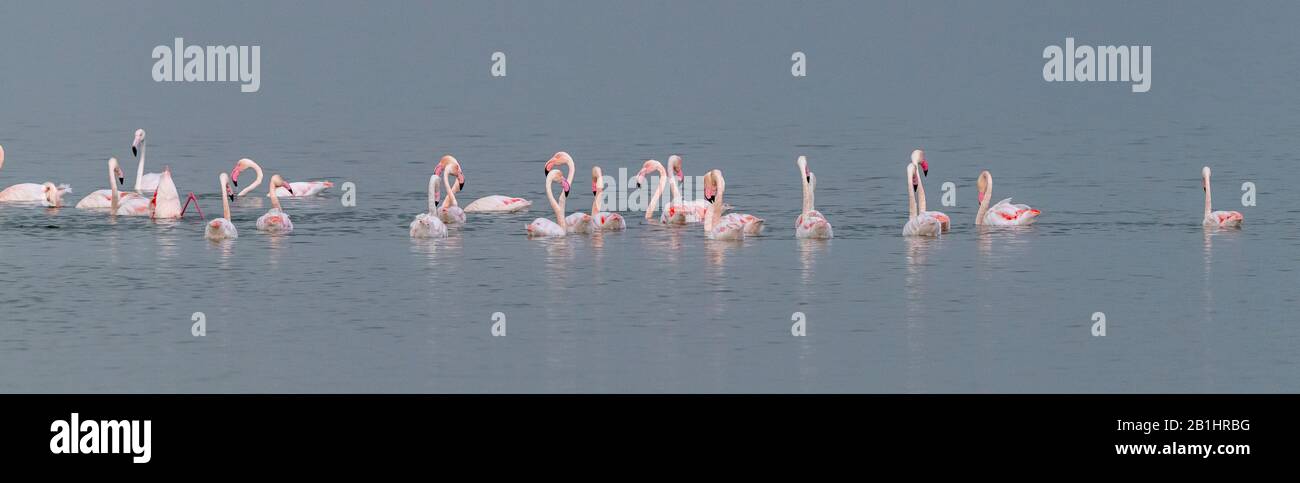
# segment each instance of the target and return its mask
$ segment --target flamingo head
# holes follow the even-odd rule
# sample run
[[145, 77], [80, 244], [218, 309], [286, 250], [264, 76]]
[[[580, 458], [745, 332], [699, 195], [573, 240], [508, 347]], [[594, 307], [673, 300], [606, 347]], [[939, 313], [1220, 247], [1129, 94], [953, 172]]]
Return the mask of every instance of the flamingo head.
[[922, 175], [924, 176], [928, 176], [928, 162], [925, 157], [923, 149], [915, 149], [911, 155], [911, 159], [912, 163], [918, 165]]
[[597, 166], [593, 166], [592, 171], [592, 192], [594, 196], [598, 195], [602, 188], [603, 177], [601, 168]]
[[808, 164], [805, 156], [801, 155], [797, 159], [796, 163], [800, 170], [803, 175], [805, 182], [811, 182], [811, 172], [808, 168]]
[[989, 171], [986, 170], [981, 172], [977, 179], [977, 203], [983, 203], [984, 199], [987, 195], [989, 181], [991, 180], [991, 175]]
[[656, 160], [651, 159], [644, 162], [642, 169], [633, 177], [636, 181], [636, 188], [640, 188], [646, 181], [645, 176], [653, 171], [658, 171], [663, 170], [663, 165]]
[[566, 198], [569, 196], [570, 188], [570, 184], [566, 179], [561, 177], [560, 180], [563, 191], [563, 197]]
[[724, 185], [722, 178], [722, 174], [720, 170], [714, 169], [706, 174], [704, 178], [704, 199], [710, 203], [715, 202]]
[[546, 163], [544, 169], [545, 173], [549, 173], [557, 164], [568, 164], [569, 166], [573, 166], [574, 162], [571, 156], [567, 152], [561, 151], [554, 154]]
[[145, 139], [146, 134], [143, 129], [137, 129], [134, 134], [134, 138], [132, 144], [132, 150], [133, 156], [138, 156], [139, 148], [143, 143]]
[[684, 180], [683, 160], [681, 156], [673, 154], [669, 158], [669, 167], [670, 173], [675, 177], [677, 182], [683, 182]]
[[909, 163], [906, 167], [907, 175], [911, 182], [911, 187], [912, 191], [917, 191], [919, 183], [919, 178], [916, 172], [917, 167], [913, 164]]
[[42, 182], [43, 194], [49, 206], [54, 207], [61, 206], [61, 196], [62, 194], [58, 186], [57, 186], [51, 182]]
[[291, 186], [289, 182], [282, 178], [282, 176], [278, 174], [274, 174], [271, 179], [270, 188], [272, 192], [277, 188], [283, 187], [288, 191], [290, 195], [294, 194]]
[[240, 172], [251, 167], [253, 162], [250, 158], [242, 158], [235, 165], [230, 174], [230, 179], [233, 186], [237, 187], [239, 183], [237, 183]]
[[1211, 175], [1211, 169], [1207, 166], [1202, 167], [1202, 185], [1203, 191], [1208, 190], [1209, 179]]

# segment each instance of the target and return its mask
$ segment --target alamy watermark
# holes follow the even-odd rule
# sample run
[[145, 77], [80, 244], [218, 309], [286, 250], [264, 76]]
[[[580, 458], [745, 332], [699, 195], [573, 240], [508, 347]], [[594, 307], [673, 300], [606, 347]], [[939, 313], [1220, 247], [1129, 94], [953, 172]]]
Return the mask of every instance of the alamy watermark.
[[152, 58], [156, 60], [152, 68], [152, 78], [156, 82], [241, 82], [240, 91], [246, 93], [258, 92], [260, 88], [260, 46], [202, 46], [194, 45], [186, 46], [182, 37], [175, 37], [173, 46], [159, 45], [152, 50]]
[[1101, 46], [1075, 45], [1074, 37], [1066, 37], [1065, 46], [1049, 45], [1043, 51], [1043, 57], [1046, 61], [1042, 72], [1044, 80], [1048, 82], [1132, 82], [1131, 90], [1135, 93], [1144, 93], [1150, 91], [1152, 78], [1151, 62], [1152, 62], [1151, 46]]

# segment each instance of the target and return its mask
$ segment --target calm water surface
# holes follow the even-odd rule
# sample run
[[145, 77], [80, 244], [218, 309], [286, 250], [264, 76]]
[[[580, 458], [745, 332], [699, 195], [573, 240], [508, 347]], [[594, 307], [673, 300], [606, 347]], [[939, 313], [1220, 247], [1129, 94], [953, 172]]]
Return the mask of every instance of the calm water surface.
[[[136, 7], [74, 3], [13, 5], [0, 18], [5, 73], [0, 81], [0, 142], [7, 152], [0, 185], [48, 180], [73, 184], [71, 203], [107, 184], [105, 159], [116, 155], [132, 175], [131, 132], [149, 130], [149, 172], [170, 165], [182, 192], [195, 191], [207, 216], [220, 216], [216, 175], [246, 156], [292, 180], [326, 179], [357, 184], [357, 207], [343, 207], [338, 187], [317, 198], [284, 201], [297, 229], [290, 236], [264, 236], [253, 225], [270, 204], [259, 195], [232, 207], [239, 240], [207, 242], [198, 217], [164, 223], [79, 210], [0, 205], [0, 392], [1294, 392], [1300, 389], [1296, 279], [1300, 261], [1294, 141], [1300, 109], [1292, 90], [1297, 65], [1265, 58], [1300, 48], [1288, 23], [1300, 10], [1291, 5], [1170, 7], [1179, 3], [1045, 4], [653, 2], [616, 5], [595, 2], [369, 5], [276, 2], [271, 5], [143, 4]], [[719, 167], [727, 173], [729, 204], [769, 220], [767, 235], [736, 243], [707, 241], [700, 227], [664, 227], [633, 219], [627, 232], [529, 241], [522, 227], [547, 211], [540, 165], [555, 151], [568, 150], [579, 163], [568, 211], [590, 209], [586, 175], [594, 163], [610, 174], [682, 152], [689, 176]], [[200, 43], [262, 45], [262, 92], [242, 95], [235, 84], [156, 84], [149, 77], [151, 48], [180, 35]], [[1153, 91], [1133, 95], [1125, 84], [1061, 85], [1041, 81], [1042, 48], [1071, 35], [1081, 43], [1154, 45]], [[475, 216], [444, 240], [412, 241], [406, 227], [424, 207], [426, 180], [438, 155], [451, 152], [462, 161], [467, 179], [461, 202], [496, 193], [532, 198], [533, 212]], [[917, 145], [927, 149], [929, 205], [953, 216], [953, 232], [937, 240], [905, 239], [904, 162]], [[1046, 212], [1033, 228], [987, 231], [974, 229], [975, 177], [982, 168], [994, 172], [996, 200], [1011, 195]], [[818, 207], [836, 227], [831, 241], [796, 241], [792, 226], [799, 209], [797, 155], [806, 154], [819, 178]], [[1200, 166], [1213, 165], [1216, 207], [1244, 211], [1246, 229], [1220, 232], [1201, 229]], [[809, 53], [809, 78], [791, 79], [788, 60], [794, 49]], [[509, 54], [507, 78], [488, 77], [490, 53]], [[1259, 205], [1240, 207], [1240, 184], [1257, 183]], [[1090, 337], [1091, 313], [1106, 313], [1108, 337]], [[807, 338], [790, 337], [793, 312], [807, 314]], [[957, 183], [957, 206], [940, 206], [944, 181]], [[207, 337], [189, 335], [194, 312], [206, 315]], [[495, 311], [506, 315], [508, 336], [490, 335]]]

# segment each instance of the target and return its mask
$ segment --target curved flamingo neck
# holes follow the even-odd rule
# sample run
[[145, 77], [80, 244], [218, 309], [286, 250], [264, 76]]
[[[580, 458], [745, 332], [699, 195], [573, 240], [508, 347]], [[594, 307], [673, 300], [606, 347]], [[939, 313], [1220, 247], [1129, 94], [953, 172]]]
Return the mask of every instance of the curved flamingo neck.
[[143, 179], [143, 175], [145, 171], [145, 165], [147, 150], [147, 139], [141, 141], [140, 154], [137, 169], [137, 175], [134, 186], [134, 190], [139, 194], [142, 190], [141, 186]]
[[454, 195], [454, 191], [448, 179], [451, 169], [452, 168], [443, 169], [443, 175], [442, 180], [444, 188], [447, 190], [447, 194], [443, 202], [443, 207], [457, 206], [457, 202]]
[[428, 183], [427, 206], [429, 215], [435, 214], [437, 209], [438, 189], [439, 180], [437, 175], [431, 175]]
[[725, 189], [725, 182], [719, 177], [716, 181], [716, 191], [713, 202], [710, 205], [704, 221], [704, 227], [706, 232], [710, 232], [720, 223]]
[[255, 173], [255, 178], [254, 182], [239, 192], [238, 196], [243, 196], [258, 187], [262, 183], [264, 174], [262, 168], [255, 161], [249, 160], [248, 163]]
[[546, 184], [546, 191], [548, 200], [555, 212], [557, 223], [561, 228], [566, 228], [566, 221], [564, 215], [564, 209], [563, 204], [557, 201], [554, 195], [553, 186], [554, 181], [548, 176]]
[[808, 175], [805, 175], [803, 182], [803, 189], [802, 212], [805, 215], [814, 210], [814, 187], [810, 181], [808, 181]]
[[917, 180], [916, 199], [918, 214], [926, 212], [926, 197], [923, 184], [922, 177], [921, 175], [917, 175], [916, 180]]
[[270, 183], [269, 196], [271, 200], [273, 210], [277, 210], [282, 211], [280, 203], [277, 195], [276, 194], [276, 183]]
[[977, 212], [975, 221], [976, 225], [983, 225], [988, 211], [990, 200], [992, 196], [993, 186], [993, 181], [990, 174], [990, 176], [985, 177], [986, 183], [984, 192], [983, 192]]
[[660, 179], [656, 189], [651, 198], [648, 204], [645, 217], [648, 220], [652, 220], [654, 212], [658, 207], [663, 192], [668, 182], [667, 172], [664, 167], [656, 162], [653, 167], [659, 174]]

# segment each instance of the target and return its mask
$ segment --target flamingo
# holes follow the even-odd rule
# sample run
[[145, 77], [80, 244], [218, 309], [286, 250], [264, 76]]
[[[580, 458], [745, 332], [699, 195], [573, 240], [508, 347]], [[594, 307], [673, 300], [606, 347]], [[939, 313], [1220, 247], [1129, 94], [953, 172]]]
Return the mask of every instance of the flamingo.
[[601, 199], [604, 188], [603, 189], [604, 180], [601, 168], [597, 166], [593, 166], [592, 171], [592, 184], [593, 200], [592, 211], [590, 216], [593, 220], [595, 225], [599, 230], [606, 231], [617, 231], [626, 229], [626, 223], [621, 214], [605, 212], [601, 211]]
[[918, 210], [918, 198], [915, 192], [920, 191], [920, 198], [923, 203], [923, 191], [921, 187], [920, 178], [917, 173], [917, 165], [909, 162], [906, 166], [908, 201], [908, 220], [905, 224], [902, 232], [904, 236], [938, 236], [942, 233], [943, 221], [931, 213]]
[[[70, 186], [64, 184], [56, 185], [51, 182], [38, 183], [21, 183], [9, 187], [0, 192], [0, 202], [38, 202], [47, 207], [62, 207], [62, 196], [71, 192]], [[0, 145], [0, 169], [4, 163], [4, 149]]]
[[1234, 211], [1212, 211], [1210, 181], [1211, 171], [1209, 167], [1205, 166], [1202, 170], [1202, 182], [1205, 195], [1203, 226], [1227, 228], [1240, 228], [1244, 221], [1244, 217], [1240, 212]]
[[[558, 170], [548, 170], [546, 180], [546, 194], [551, 206], [555, 213], [556, 220], [552, 221], [546, 218], [538, 218], [526, 226], [526, 231], [529, 237], [565, 237], [569, 231], [566, 227], [566, 220], [564, 214], [564, 201], [569, 190], [569, 183], [562, 177], [562, 173]], [[561, 183], [564, 193], [559, 201], [555, 199], [552, 186], [557, 181]]]
[[1041, 211], [1022, 204], [1011, 204], [1011, 198], [1003, 199], [990, 208], [988, 204], [991, 197], [993, 183], [991, 173], [986, 170], [981, 172], [977, 180], [978, 201], [979, 205], [975, 221], [976, 225], [1007, 226], [1026, 226], [1034, 223]]
[[682, 157], [678, 155], [670, 155], [668, 162], [668, 168], [673, 176], [672, 185], [673, 199], [664, 210], [663, 217], [665, 222], [676, 223], [695, 223], [703, 221], [710, 206], [706, 200], [695, 200], [685, 201], [678, 183], [684, 184], [685, 177]]
[[[475, 200], [466, 206], [463, 210], [467, 213], [507, 213], [516, 212], [528, 209], [533, 202], [522, 198], [499, 195], [490, 195]], [[461, 180], [461, 186], [463, 189], [463, 177]], [[460, 167], [458, 161], [456, 166]]]
[[143, 197], [119, 197], [117, 208], [111, 210], [114, 214], [130, 216], [149, 216], [155, 219], [175, 219], [182, 218], [187, 210], [190, 203], [194, 203], [202, 218], [203, 215], [193, 192], [189, 193], [184, 205], [181, 204], [179, 194], [170, 173], [169, 167], [165, 167], [153, 196], [147, 199]]
[[441, 179], [438, 174], [430, 175], [428, 187], [427, 212], [419, 214], [410, 224], [410, 238], [445, 238], [448, 232], [447, 227], [436, 214], [439, 201], [438, 185], [447, 183], [445, 178]]
[[[290, 183], [275, 191], [276, 196], [292, 198], [314, 196], [335, 185], [330, 181], [307, 181]], [[253, 183], [239, 192], [237, 196], [243, 196], [253, 190], [260, 185], [263, 179], [263, 171], [259, 164], [248, 158], [241, 158], [232, 170], [230, 178], [233, 186], [238, 187], [238, 180], [240, 172], [246, 169], [253, 169], [256, 177]]]
[[[569, 194], [569, 189], [575, 176], [576, 164], [571, 156], [566, 152], [561, 151], [556, 153], [545, 165], [545, 170], [548, 174], [552, 169], [556, 169], [554, 165], [564, 163], [568, 168], [564, 185], [564, 196], [566, 200]], [[596, 227], [591, 215], [580, 212], [576, 212], [566, 217], [566, 229], [571, 233], [589, 233], [594, 231]]]
[[[946, 214], [936, 211], [927, 211], [926, 206], [926, 198], [923, 186], [920, 177], [916, 177], [916, 188], [918, 215], [923, 216], [932, 216], [940, 220], [943, 234], [949, 232], [950, 224], [950, 219]], [[915, 149], [911, 155], [911, 163], [916, 166], [921, 176], [928, 176], [928, 162], [925, 157], [923, 149]]]
[[[437, 215], [444, 224], [462, 224], [466, 221], [465, 211], [458, 206], [454, 193], [464, 186], [464, 177], [459, 163], [454, 157], [447, 155], [442, 157], [435, 170], [435, 177], [441, 172], [443, 179], [443, 184], [447, 189], [447, 196], [442, 202], [442, 207], [437, 211]], [[447, 176], [454, 170], [458, 180], [458, 185], [454, 187], [447, 181]]]
[[[633, 178], [636, 182], [636, 188], [639, 189], [646, 181], [646, 175], [654, 171], [659, 172], [659, 183], [652, 195], [646, 208], [645, 219], [648, 221], [654, 221], [653, 215], [659, 204], [659, 201], [665, 188], [669, 182], [666, 170], [662, 164], [656, 160], [651, 159], [644, 162], [641, 170], [636, 173]], [[661, 219], [662, 222], [679, 224], [684, 223], [684, 215], [676, 215], [668, 219]]]
[[807, 168], [807, 161], [805, 156], [799, 156], [796, 162], [801, 174], [801, 181], [803, 193], [802, 211], [796, 220], [796, 238], [812, 238], [825, 239], [833, 237], [832, 226], [820, 212], [814, 209], [814, 193], [816, 185], [816, 176]]
[[231, 221], [230, 204], [234, 197], [234, 192], [228, 176], [226, 172], [219, 172], [219, 181], [221, 189], [221, 197], [223, 208], [223, 217], [209, 221], [205, 230], [205, 238], [215, 241], [238, 238], [238, 233], [236, 227]]
[[159, 185], [161, 178], [161, 173], [145, 173], [145, 163], [147, 143], [146, 138], [146, 132], [142, 129], [137, 129], [134, 134], [134, 139], [132, 143], [132, 150], [133, 156], [138, 156], [137, 176], [135, 180], [134, 190], [138, 195], [145, 191], [156, 191]]
[[718, 240], [742, 240], [747, 234], [746, 225], [743, 221], [743, 215], [734, 215], [722, 216], [722, 206], [725, 189], [725, 181], [720, 170], [716, 169], [707, 172], [703, 180], [705, 198], [711, 205], [703, 223], [706, 237]]
[[86, 196], [74, 206], [79, 209], [94, 209], [109, 208], [116, 213], [114, 199], [137, 198], [144, 198], [135, 192], [121, 192], [117, 189], [119, 184], [124, 184], [124, 174], [116, 157], [110, 157], [108, 162], [109, 172], [110, 189], [97, 190]]
[[268, 196], [271, 200], [272, 208], [257, 220], [257, 229], [273, 234], [287, 234], [293, 232], [293, 224], [288, 214], [282, 211], [277, 192], [280, 188], [286, 189], [292, 196], [294, 191], [291, 184], [286, 182], [278, 173], [271, 176]]

